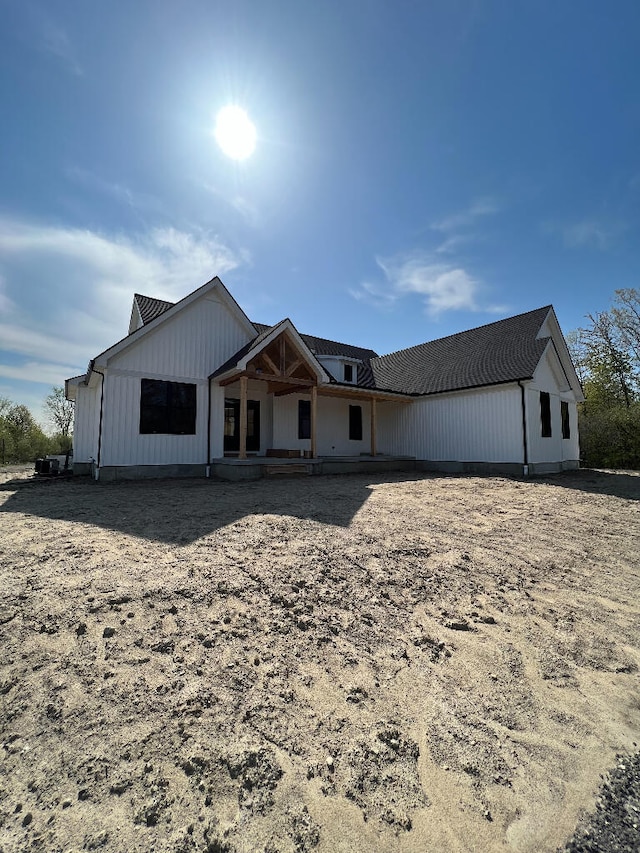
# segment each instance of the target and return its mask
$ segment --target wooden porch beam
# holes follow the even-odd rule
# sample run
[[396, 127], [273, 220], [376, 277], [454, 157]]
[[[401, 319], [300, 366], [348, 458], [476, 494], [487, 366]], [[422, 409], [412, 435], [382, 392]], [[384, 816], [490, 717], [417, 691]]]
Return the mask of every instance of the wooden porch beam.
[[227, 386], [236, 382], [240, 379], [243, 374], [237, 374], [222, 380], [218, 384], [222, 387]]
[[277, 376], [281, 376], [282, 372], [278, 368], [273, 361], [265, 351], [260, 354], [263, 359], [267, 365], [273, 372], [273, 374]]
[[283, 385], [290, 385], [299, 390], [313, 386], [315, 384], [314, 380], [300, 379], [293, 377], [273, 377], [262, 375], [255, 378], [270, 379], [276, 383], [280, 383]]
[[247, 459], [246, 449], [247, 431], [247, 376], [243, 375], [240, 380], [240, 424], [239, 447], [239, 459]]
[[311, 389], [311, 457], [315, 459], [317, 455], [317, 386], [313, 385]]
[[298, 367], [302, 365], [302, 359], [297, 359], [288, 367], [284, 375], [288, 377], [293, 374]]
[[276, 397], [280, 397], [288, 395], [295, 393], [299, 393], [301, 389], [297, 386], [292, 387], [289, 386], [285, 387], [281, 387], [276, 390], [271, 391]]

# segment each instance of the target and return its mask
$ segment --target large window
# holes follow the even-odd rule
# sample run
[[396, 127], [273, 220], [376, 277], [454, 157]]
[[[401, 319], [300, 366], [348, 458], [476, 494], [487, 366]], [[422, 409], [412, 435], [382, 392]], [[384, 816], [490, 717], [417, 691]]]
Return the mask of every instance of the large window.
[[570, 439], [571, 435], [570, 429], [570, 425], [569, 404], [565, 401], [561, 401], [561, 413], [562, 431], [562, 435], [563, 439]]
[[551, 408], [550, 401], [550, 396], [548, 392], [540, 392], [541, 433], [541, 437], [551, 437], [552, 435]]
[[196, 434], [196, 384], [180, 383], [142, 378], [141, 383], [140, 414], [140, 434]]
[[311, 405], [310, 400], [299, 400], [298, 405], [298, 439], [311, 439]]
[[362, 407], [358, 405], [349, 405], [349, 439], [358, 441], [362, 440]]

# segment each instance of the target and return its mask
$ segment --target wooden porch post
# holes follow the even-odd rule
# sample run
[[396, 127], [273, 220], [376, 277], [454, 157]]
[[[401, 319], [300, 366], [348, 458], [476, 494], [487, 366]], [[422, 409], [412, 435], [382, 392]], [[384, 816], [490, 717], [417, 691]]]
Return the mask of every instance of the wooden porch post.
[[317, 386], [313, 385], [311, 388], [311, 457], [316, 459], [317, 445]]
[[376, 456], [376, 421], [377, 415], [376, 402], [377, 404], [376, 398], [371, 398], [371, 416], [370, 420], [371, 438], [371, 449], [370, 451], [372, 456]]
[[247, 459], [246, 451], [247, 429], [247, 377], [243, 375], [240, 379], [240, 416], [239, 451], [239, 459]]

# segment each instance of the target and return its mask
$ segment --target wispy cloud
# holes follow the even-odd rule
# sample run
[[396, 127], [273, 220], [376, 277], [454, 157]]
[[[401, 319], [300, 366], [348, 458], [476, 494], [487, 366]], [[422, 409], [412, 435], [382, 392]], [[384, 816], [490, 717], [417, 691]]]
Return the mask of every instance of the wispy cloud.
[[493, 197], [474, 200], [466, 209], [448, 215], [431, 223], [429, 229], [441, 235], [441, 241], [431, 252], [419, 249], [385, 258], [379, 257], [375, 260], [383, 275], [383, 281], [365, 281], [357, 288], [349, 291], [353, 298], [367, 302], [380, 309], [390, 310], [400, 299], [413, 295], [421, 296], [428, 314], [434, 316], [447, 311], [463, 310], [502, 313], [505, 307], [486, 305], [481, 298], [484, 288], [482, 282], [468, 270], [467, 264], [460, 259], [461, 248], [482, 238], [478, 228], [479, 222], [498, 213], [502, 208]]
[[0, 275], [0, 316], [7, 316], [14, 310], [14, 304], [7, 294], [6, 289], [6, 283], [4, 278]]
[[444, 312], [457, 310], [502, 312], [503, 306], [486, 306], [481, 304], [482, 283], [460, 265], [444, 263], [440, 259], [421, 251], [416, 251], [389, 258], [376, 258], [377, 263], [385, 278], [380, 282], [364, 282], [358, 289], [349, 291], [354, 298], [372, 304], [376, 307], [389, 309], [401, 299], [413, 295], [421, 297], [428, 314], [436, 316]]
[[138, 192], [133, 190], [124, 184], [117, 181], [110, 181], [91, 171], [78, 166], [71, 166], [66, 169], [66, 175], [70, 180], [86, 189], [111, 199], [132, 210], [138, 212], [161, 214], [165, 213], [165, 207], [159, 199], [151, 195]]
[[434, 230], [449, 234], [462, 229], [466, 229], [476, 224], [479, 219], [496, 214], [501, 210], [500, 206], [496, 200], [492, 198], [477, 199], [464, 210], [445, 216], [443, 219], [434, 221], [429, 227]]
[[466, 209], [446, 216], [431, 223], [429, 229], [442, 235], [442, 240], [435, 250], [438, 254], [451, 256], [456, 254], [466, 245], [480, 241], [483, 237], [480, 227], [482, 221], [499, 213], [502, 208], [496, 199], [487, 197], [473, 201]]
[[43, 383], [47, 385], [61, 385], [66, 377], [67, 378], [74, 372], [69, 366], [54, 363], [30, 361], [18, 366], [13, 366], [0, 364], [0, 376], [9, 379], [30, 382]]
[[202, 186], [206, 191], [227, 204], [237, 213], [246, 224], [252, 227], [260, 227], [262, 224], [262, 217], [258, 208], [248, 199], [240, 194], [236, 194], [229, 196], [212, 184], [203, 184]]
[[174, 302], [217, 274], [221, 276], [250, 261], [247, 251], [229, 248], [219, 237], [195, 230], [190, 232], [169, 228], [158, 228], [132, 236], [101, 234], [93, 231], [53, 226], [0, 217], [0, 307], [12, 308], [0, 314], [0, 348], [10, 356], [0, 360], [0, 375], [8, 379], [46, 382], [58, 374], [57, 385], [68, 375], [84, 371], [88, 359], [120, 338], [126, 331], [132, 295], [135, 290]]
[[456, 254], [463, 247], [468, 244], [476, 242], [480, 239], [477, 235], [469, 234], [452, 234], [437, 246], [435, 251], [439, 254], [450, 255]]
[[595, 218], [563, 223], [551, 222], [543, 224], [543, 230], [548, 233], [559, 235], [566, 248], [593, 248], [603, 251], [610, 249], [626, 228], [621, 223], [607, 222]]
[[50, 14], [46, 9], [32, 2], [29, 7], [39, 37], [36, 47], [59, 60], [69, 72], [77, 76], [83, 76], [84, 71], [77, 58], [76, 52], [67, 32]]

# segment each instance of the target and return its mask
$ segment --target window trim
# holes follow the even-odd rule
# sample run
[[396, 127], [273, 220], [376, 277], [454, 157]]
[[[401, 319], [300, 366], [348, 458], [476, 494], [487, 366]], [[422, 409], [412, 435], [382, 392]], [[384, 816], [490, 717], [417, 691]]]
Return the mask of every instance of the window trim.
[[545, 391], [540, 391], [540, 407], [541, 429], [541, 437], [546, 438], [552, 437], [551, 397], [550, 393]]
[[[197, 383], [183, 383], [142, 377], [140, 390], [139, 435], [195, 435], [197, 420]], [[151, 402], [147, 400], [155, 395], [156, 401], [163, 396], [165, 402]], [[178, 402], [187, 398], [188, 404], [184, 405]], [[186, 429], [178, 428], [186, 425]]]

